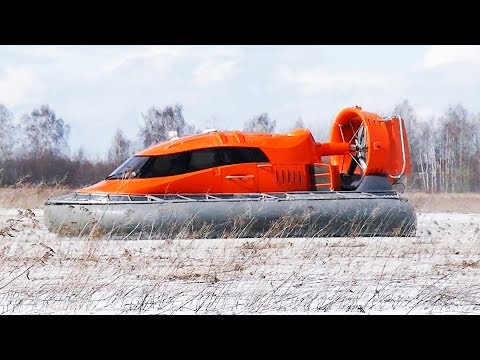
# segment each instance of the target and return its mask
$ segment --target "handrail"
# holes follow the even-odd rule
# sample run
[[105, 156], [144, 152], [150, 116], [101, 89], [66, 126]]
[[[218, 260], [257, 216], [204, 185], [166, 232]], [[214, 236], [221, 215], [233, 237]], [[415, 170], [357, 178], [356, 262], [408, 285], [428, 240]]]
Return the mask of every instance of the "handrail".
[[[126, 194], [117, 194], [117, 196], [124, 196], [126, 200], [109, 200], [105, 199], [101, 200], [85, 199], [82, 200], [73, 198], [61, 199], [48, 199], [46, 203], [53, 204], [89, 204], [93, 205], [118, 204], [140, 204], [155, 203], [184, 202], [203, 201], [212, 202], [251, 201], [280, 201], [285, 200], [289, 201], [310, 199], [327, 200], [339, 200], [355, 198], [383, 198], [388, 197], [399, 198], [399, 194], [393, 190], [380, 190], [378, 191], [361, 192], [345, 191], [335, 191], [327, 192], [307, 191], [276, 193], [253, 193], [231, 194], [221, 194], [223, 195], [231, 195], [227, 197], [219, 196], [214, 196], [210, 194], [201, 194], [197, 195], [193, 194], [172, 194], [171, 198], [166, 199], [159, 196], [152, 195], [138, 196], [147, 198], [144, 200], [135, 200]], [[84, 194], [88, 197], [95, 194]], [[308, 199], [303, 197], [308, 195]]]
[[256, 176], [252, 175], [228, 175], [224, 177], [227, 179], [252, 179]]

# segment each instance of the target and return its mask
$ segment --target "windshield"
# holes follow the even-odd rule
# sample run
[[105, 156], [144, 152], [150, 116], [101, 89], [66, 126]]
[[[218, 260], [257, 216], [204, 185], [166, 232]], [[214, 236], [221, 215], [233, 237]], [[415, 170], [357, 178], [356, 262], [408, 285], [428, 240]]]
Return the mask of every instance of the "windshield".
[[149, 159], [149, 156], [135, 156], [128, 159], [110, 174], [106, 179], [114, 179], [131, 178], [138, 177], [142, 168]]

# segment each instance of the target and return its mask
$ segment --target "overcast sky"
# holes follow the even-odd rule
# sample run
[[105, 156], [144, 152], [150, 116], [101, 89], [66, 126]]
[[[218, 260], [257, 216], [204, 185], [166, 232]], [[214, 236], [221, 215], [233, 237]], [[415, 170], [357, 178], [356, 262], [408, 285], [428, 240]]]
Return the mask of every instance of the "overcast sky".
[[70, 141], [71, 153], [82, 146], [90, 156], [103, 155], [109, 147], [116, 128], [121, 128], [132, 140], [136, 139], [142, 119], [141, 113], [153, 105], [161, 106], [182, 104], [185, 120], [198, 128], [243, 129], [244, 122], [264, 111], [277, 121], [277, 131], [286, 131], [300, 116], [308, 127], [319, 133], [326, 130], [338, 112], [345, 107], [358, 105], [367, 111], [389, 114], [395, 105], [407, 98], [421, 117], [426, 119], [443, 113], [449, 105], [460, 103], [470, 112], [480, 113], [480, 46], [408, 46], [392, 45], [362, 46], [316, 45], [268, 46], [264, 45], [244, 46], [119, 46], [103, 45], [81, 46], [13, 46], [1, 45], [0, 50], [0, 101], [14, 114], [17, 122], [21, 115], [43, 104], [49, 104], [58, 115], [71, 126]]

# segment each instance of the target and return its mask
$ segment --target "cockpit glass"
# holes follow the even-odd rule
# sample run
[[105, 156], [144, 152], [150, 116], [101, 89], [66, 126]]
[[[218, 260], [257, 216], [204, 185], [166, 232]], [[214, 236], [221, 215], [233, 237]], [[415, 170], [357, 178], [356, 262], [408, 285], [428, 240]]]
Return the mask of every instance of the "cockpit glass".
[[106, 180], [110, 179], [133, 178], [138, 176], [142, 168], [145, 164], [151, 157], [145, 156], [133, 156], [127, 160], [116, 169], [108, 176], [107, 176]]

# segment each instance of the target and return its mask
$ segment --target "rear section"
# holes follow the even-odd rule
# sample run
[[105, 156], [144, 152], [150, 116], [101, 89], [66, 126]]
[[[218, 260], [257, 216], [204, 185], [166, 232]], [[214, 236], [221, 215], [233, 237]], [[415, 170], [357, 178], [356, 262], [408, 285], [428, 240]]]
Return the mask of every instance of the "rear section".
[[351, 107], [343, 110], [338, 114], [332, 126], [329, 142], [317, 143], [316, 147], [317, 153], [322, 162], [312, 164], [311, 172], [313, 188], [318, 190], [345, 191], [367, 191], [392, 190], [391, 185], [399, 181], [404, 174], [408, 174], [411, 170], [409, 144], [403, 120], [398, 116], [383, 118], [376, 114], [363, 111], [360, 107]]

